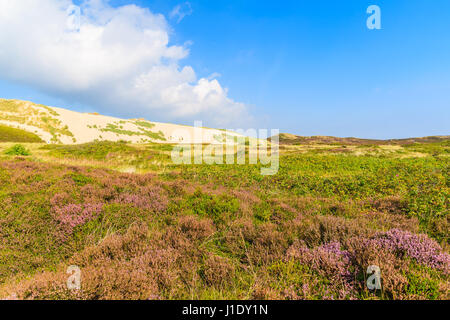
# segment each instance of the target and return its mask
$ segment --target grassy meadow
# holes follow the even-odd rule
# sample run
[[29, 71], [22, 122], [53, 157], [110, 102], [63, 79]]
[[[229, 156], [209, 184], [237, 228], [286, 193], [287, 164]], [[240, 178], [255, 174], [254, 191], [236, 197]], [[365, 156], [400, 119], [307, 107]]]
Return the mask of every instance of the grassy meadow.
[[[28, 140], [0, 142], [0, 298], [39, 299], [449, 299], [450, 249], [449, 243], [450, 139], [423, 143], [389, 144], [290, 143], [280, 145], [280, 170], [275, 176], [261, 176], [260, 165], [174, 165], [171, 160], [172, 146], [167, 144], [131, 144], [124, 142], [98, 142], [81, 145], [50, 145]], [[82, 272], [82, 286], [80, 291], [68, 291], [66, 268], [71, 265], [79, 266]], [[382, 290], [370, 291], [366, 285], [369, 265], [380, 266]]]

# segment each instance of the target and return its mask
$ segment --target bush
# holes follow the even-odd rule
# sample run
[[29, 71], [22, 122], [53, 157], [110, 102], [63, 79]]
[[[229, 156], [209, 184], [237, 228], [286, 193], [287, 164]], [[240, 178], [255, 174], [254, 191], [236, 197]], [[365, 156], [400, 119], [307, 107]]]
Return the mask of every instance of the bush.
[[23, 145], [17, 144], [7, 150], [6, 150], [5, 154], [9, 155], [18, 156], [27, 156], [31, 155], [30, 151], [26, 149]]

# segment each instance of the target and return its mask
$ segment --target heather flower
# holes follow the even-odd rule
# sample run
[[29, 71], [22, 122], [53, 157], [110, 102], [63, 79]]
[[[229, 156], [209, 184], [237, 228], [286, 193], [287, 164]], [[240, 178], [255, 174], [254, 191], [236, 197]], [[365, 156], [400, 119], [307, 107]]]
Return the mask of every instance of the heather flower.
[[400, 256], [406, 255], [407, 256], [414, 259], [420, 263], [428, 266], [432, 268], [440, 270], [446, 273], [450, 273], [450, 255], [442, 250], [442, 249], [437, 242], [423, 234], [414, 234], [407, 231], [397, 229], [393, 229], [383, 233], [377, 233], [374, 238], [369, 240], [383, 248], [391, 251]]
[[330, 282], [327, 292], [332, 292], [337, 293], [336, 297], [326, 294], [321, 298], [326, 299], [332, 299], [336, 298], [341, 299], [350, 298], [354, 298], [355, 294], [355, 289], [354, 274], [352, 273], [351, 254], [347, 251], [341, 249], [341, 244], [338, 242], [333, 242], [314, 248], [309, 248], [302, 242], [293, 245], [288, 251], [288, 257], [297, 259], [302, 263], [307, 265], [321, 275], [328, 278]]
[[85, 204], [71, 204], [65, 205], [61, 207], [53, 207], [53, 216], [55, 220], [59, 223], [62, 229], [63, 233], [61, 236], [64, 240], [68, 238], [73, 232], [76, 227], [82, 225], [91, 220], [99, 214], [103, 208], [103, 204], [94, 204], [89, 203]]
[[326, 253], [334, 255], [341, 258], [344, 262], [349, 263], [350, 261], [351, 254], [347, 251], [343, 250], [341, 250], [341, 244], [338, 242], [330, 242], [332, 243], [325, 244], [319, 247], [318, 249]]

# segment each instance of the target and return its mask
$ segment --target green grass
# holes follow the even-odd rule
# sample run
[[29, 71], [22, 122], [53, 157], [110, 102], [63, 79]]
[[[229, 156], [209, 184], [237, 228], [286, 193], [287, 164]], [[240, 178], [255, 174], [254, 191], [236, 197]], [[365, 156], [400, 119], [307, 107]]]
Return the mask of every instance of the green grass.
[[49, 155], [60, 158], [79, 158], [99, 160], [105, 160], [108, 155], [114, 153], [118, 153], [124, 155], [126, 155], [135, 150], [136, 149], [128, 145], [124, 142], [116, 142], [103, 141], [99, 142], [93, 142], [84, 144], [74, 145], [44, 145], [41, 149], [45, 150], [49, 150]]
[[[156, 296], [166, 299], [323, 299], [327, 298], [386, 299], [447, 299], [448, 274], [399, 252], [384, 251], [361, 245], [379, 233], [398, 228], [413, 234], [423, 233], [439, 243], [441, 252], [448, 254], [450, 245], [448, 230], [450, 187], [450, 159], [447, 155], [447, 142], [414, 145], [388, 150], [380, 146], [375, 154], [368, 153], [374, 146], [347, 147], [349, 152], [336, 154], [333, 148], [323, 148], [318, 154], [313, 148], [291, 147], [281, 153], [279, 174], [264, 177], [260, 173], [261, 165], [174, 165], [169, 158], [173, 145], [157, 144], [136, 145], [123, 142], [95, 142], [81, 145], [26, 146], [33, 154], [27, 159], [6, 157], [0, 164], [0, 233], [0, 274], [0, 298], [8, 289], [33, 298], [77, 298], [57, 289], [64, 286], [65, 266], [79, 264], [85, 272], [83, 298], [146, 298]], [[381, 265], [384, 290], [373, 293], [366, 290], [364, 272], [370, 264]], [[352, 254], [349, 263], [322, 250], [331, 243], [338, 243], [341, 249]], [[143, 174], [123, 174], [117, 171], [126, 166], [138, 167]], [[341, 276], [347, 270], [353, 283], [351, 288], [342, 285], [348, 278]], [[92, 215], [85, 213], [100, 205], [101, 210]], [[75, 221], [75, 228], [66, 227]]]
[[239, 210], [239, 202], [235, 198], [225, 195], [212, 195], [204, 193], [199, 189], [192, 195], [187, 197], [186, 200], [181, 203], [176, 207], [171, 210], [183, 211], [187, 214], [193, 214], [198, 215], [201, 217], [207, 217], [212, 219], [217, 224], [222, 224], [234, 216], [234, 219]]
[[14, 128], [2, 125], [0, 125], [0, 142], [21, 142], [26, 143], [24, 142], [33, 143], [41, 143], [43, 142], [41, 138], [35, 134], [28, 132], [24, 130]]
[[158, 144], [132, 145], [125, 142], [94, 141], [94, 142], [76, 145], [45, 145], [40, 147], [39, 152], [41, 156], [45, 156], [47, 161], [53, 161], [50, 159], [57, 159], [71, 162], [75, 164], [81, 161], [95, 161], [97, 166], [120, 170], [124, 170], [131, 169], [138, 172], [158, 171], [170, 166], [170, 154], [171, 146]]
[[436, 156], [444, 154], [450, 155], [450, 140], [446, 140], [448, 141], [430, 143], [424, 144], [416, 143], [404, 146], [409, 151], [424, 153]]

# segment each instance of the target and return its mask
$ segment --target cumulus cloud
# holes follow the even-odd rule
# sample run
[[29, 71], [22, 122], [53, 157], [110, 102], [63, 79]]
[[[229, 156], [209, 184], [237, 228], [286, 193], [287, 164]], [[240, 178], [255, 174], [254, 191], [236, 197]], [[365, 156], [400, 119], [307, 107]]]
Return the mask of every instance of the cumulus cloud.
[[181, 65], [180, 61], [190, 53], [187, 47], [169, 44], [170, 27], [163, 15], [152, 13], [149, 9], [131, 5], [112, 7], [104, 0], [87, 0], [82, 3], [79, 17], [70, 0], [0, 0], [0, 78], [23, 83], [60, 98], [75, 100], [95, 107], [101, 112], [123, 115], [139, 115], [169, 120], [204, 119], [213, 124], [223, 126], [248, 117], [246, 106], [229, 98], [227, 91], [215, 78], [198, 78], [192, 67]]
[[172, 11], [170, 12], [169, 17], [177, 20], [177, 23], [179, 23], [187, 16], [191, 15], [193, 12], [191, 4], [189, 2], [185, 2], [183, 3], [178, 5], [174, 7]]

